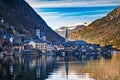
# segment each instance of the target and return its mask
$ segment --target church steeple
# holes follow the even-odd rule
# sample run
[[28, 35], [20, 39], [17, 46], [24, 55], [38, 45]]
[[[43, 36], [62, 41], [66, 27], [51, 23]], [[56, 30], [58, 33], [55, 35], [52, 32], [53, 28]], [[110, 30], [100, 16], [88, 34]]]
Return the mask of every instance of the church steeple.
[[66, 33], [65, 38], [65, 42], [68, 42], [68, 30], [66, 26]]

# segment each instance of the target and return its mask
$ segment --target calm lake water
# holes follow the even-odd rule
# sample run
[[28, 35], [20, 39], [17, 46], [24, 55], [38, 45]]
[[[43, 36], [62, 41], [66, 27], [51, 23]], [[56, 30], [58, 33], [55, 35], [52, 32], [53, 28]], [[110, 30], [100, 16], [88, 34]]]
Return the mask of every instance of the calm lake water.
[[42, 56], [28, 56], [12, 57], [8, 57], [0, 58], [0, 80], [120, 80], [120, 52], [116, 52], [118, 53], [112, 54], [113, 55], [109, 58], [105, 57], [100, 57], [100, 59], [96, 59], [82, 60], [77, 57], [60, 57], [46, 56], [48, 57]]

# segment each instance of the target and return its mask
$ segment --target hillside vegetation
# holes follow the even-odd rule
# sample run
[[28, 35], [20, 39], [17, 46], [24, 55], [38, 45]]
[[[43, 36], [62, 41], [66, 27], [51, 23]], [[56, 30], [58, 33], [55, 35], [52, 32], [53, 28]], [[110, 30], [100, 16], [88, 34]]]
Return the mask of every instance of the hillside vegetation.
[[93, 22], [87, 26], [81, 29], [70, 33], [69, 36], [70, 34], [70, 39], [75, 40], [80, 40], [78, 39], [86, 40], [88, 42], [93, 43], [97, 43], [103, 45], [113, 45], [113, 47], [120, 48], [120, 6], [111, 12], [106, 16]]

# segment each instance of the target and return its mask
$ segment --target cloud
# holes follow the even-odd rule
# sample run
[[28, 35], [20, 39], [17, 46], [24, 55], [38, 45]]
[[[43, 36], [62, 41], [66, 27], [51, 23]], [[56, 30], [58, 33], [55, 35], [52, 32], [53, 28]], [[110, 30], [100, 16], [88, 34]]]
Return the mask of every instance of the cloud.
[[86, 14], [79, 16], [68, 16], [62, 17], [64, 16], [60, 17], [62, 16], [57, 14], [55, 15], [56, 14], [52, 15], [54, 14], [48, 14], [50, 13], [46, 14], [46, 13], [42, 15], [40, 14], [46, 21], [48, 25], [54, 29], [55, 29], [59, 27], [68, 25], [78, 23], [86, 23], [84, 22], [88, 23], [95, 20], [99, 18], [101, 18], [107, 14], [100, 14], [86, 15]]
[[53, 7], [74, 7], [89, 6], [116, 6], [120, 5], [120, 1], [118, 0], [80, 0], [82, 1], [78, 0], [25, 0], [34, 8], [38, 8]]
[[84, 22], [88, 23], [93, 21], [99, 18], [101, 18], [111, 11], [115, 8], [117, 7], [113, 6], [108, 6], [104, 7], [102, 6], [100, 7], [66, 7], [62, 8], [64, 7], [60, 8], [35, 8], [35, 11], [46, 21], [48, 25], [52, 27], [54, 29], [55, 29], [61, 26], [64, 26], [77, 23], [86, 23]]
[[86, 23], [84, 22], [88, 23], [100, 18], [101, 18], [107, 15], [107, 14], [118, 6], [120, 5], [120, 0], [26, 0], [34, 9], [47, 23], [51, 28], [55, 29], [59, 27], [68, 25], [78, 23]]
[[77, 17], [81, 16], [86, 15], [90, 16], [96, 14], [103, 14], [104, 13], [105, 14], [109, 12], [114, 8], [116, 8], [114, 6], [111, 6], [107, 7], [78, 7], [74, 8], [76, 7], [72, 8], [74, 7], [66, 8], [67, 7], [63, 8], [42, 8], [38, 9], [40, 8], [35, 9], [38, 14], [39, 12], [39, 15], [48, 16], [59, 16], [59, 18], [63, 18], [61, 17], [65, 18], [63, 17], [77, 16], [75, 17], [79, 16]]

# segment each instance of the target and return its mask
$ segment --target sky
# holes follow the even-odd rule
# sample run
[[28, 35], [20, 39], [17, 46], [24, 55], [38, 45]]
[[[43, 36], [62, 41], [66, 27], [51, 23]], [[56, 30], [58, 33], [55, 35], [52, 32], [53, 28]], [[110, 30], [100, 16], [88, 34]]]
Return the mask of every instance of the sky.
[[25, 0], [37, 13], [41, 16], [50, 27], [54, 30], [60, 27], [61, 27], [74, 24], [79, 24], [90, 23], [95, 20], [101, 18], [105, 16], [110, 12], [119, 6], [120, 6], [120, 0]]

